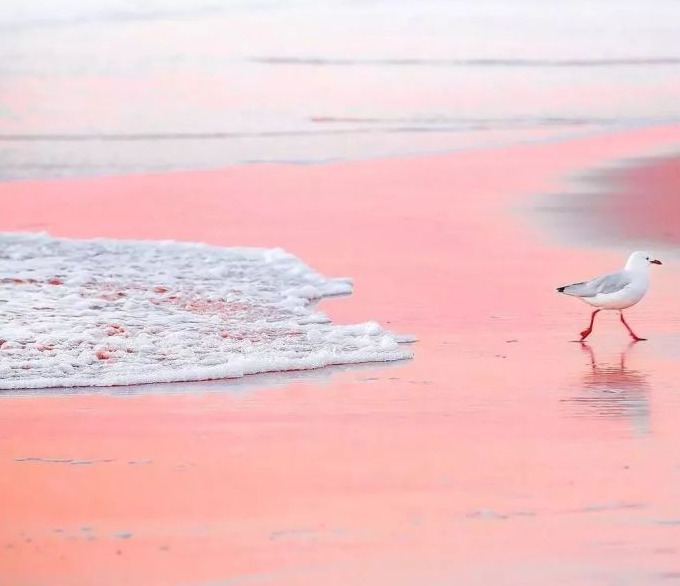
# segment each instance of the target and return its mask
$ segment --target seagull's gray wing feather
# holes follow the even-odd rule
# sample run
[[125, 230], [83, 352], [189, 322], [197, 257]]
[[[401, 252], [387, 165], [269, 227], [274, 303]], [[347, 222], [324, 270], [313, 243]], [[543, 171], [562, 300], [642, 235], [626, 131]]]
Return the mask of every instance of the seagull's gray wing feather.
[[631, 274], [626, 271], [620, 271], [614, 273], [606, 274], [588, 281], [573, 284], [558, 288], [559, 292], [579, 297], [593, 297], [599, 294], [611, 294], [620, 291], [631, 284], [632, 280]]

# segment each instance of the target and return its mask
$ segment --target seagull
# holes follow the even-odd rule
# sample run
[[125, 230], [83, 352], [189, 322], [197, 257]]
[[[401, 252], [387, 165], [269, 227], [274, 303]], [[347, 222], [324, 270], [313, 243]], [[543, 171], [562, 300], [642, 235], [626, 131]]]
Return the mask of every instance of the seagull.
[[635, 342], [645, 340], [637, 336], [626, 322], [622, 311], [639, 302], [647, 292], [649, 285], [649, 269], [652, 264], [659, 265], [663, 264], [647, 252], [637, 251], [630, 254], [624, 269], [597, 277], [591, 280], [558, 287], [558, 292], [577, 297], [592, 306], [597, 308], [592, 314], [588, 328], [580, 333], [582, 342], [592, 333], [595, 316], [602, 310], [615, 310], [619, 311], [621, 321]]

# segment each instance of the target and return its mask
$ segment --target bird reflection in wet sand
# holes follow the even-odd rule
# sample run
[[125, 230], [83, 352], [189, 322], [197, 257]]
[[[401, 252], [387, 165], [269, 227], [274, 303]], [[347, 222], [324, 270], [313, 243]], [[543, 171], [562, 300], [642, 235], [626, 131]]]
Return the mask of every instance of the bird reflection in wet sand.
[[626, 362], [636, 342], [631, 342], [619, 355], [617, 360], [608, 362], [598, 361], [592, 347], [586, 343], [581, 343], [581, 348], [589, 360], [587, 369], [582, 378], [579, 394], [563, 401], [573, 408], [571, 415], [581, 417], [591, 417], [627, 420], [636, 435], [647, 435], [651, 432], [650, 423], [650, 408], [648, 394], [650, 387], [647, 375], [639, 371], [628, 368]]

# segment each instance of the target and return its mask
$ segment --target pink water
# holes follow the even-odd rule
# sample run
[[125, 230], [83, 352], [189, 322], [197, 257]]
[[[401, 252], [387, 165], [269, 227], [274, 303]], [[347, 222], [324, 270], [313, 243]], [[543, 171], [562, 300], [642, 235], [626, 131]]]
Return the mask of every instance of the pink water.
[[587, 319], [587, 307], [554, 293], [554, 285], [615, 268], [624, 260], [623, 250], [606, 252], [556, 243], [518, 210], [538, 194], [562, 192], [562, 182], [572, 171], [677, 145], [678, 127], [662, 127], [569, 142], [408, 160], [350, 163], [304, 168], [274, 166], [119, 178], [20, 183], [6, 187], [0, 223], [2, 229], [44, 228], [59, 236], [200, 239], [219, 244], [282, 245], [329, 274], [353, 274], [357, 294], [322, 304], [338, 322], [371, 318], [419, 336], [415, 359], [392, 368], [373, 367], [254, 379], [244, 385], [226, 382], [95, 394], [6, 395], [2, 398], [0, 502], [2, 507], [0, 573], [16, 584], [128, 585], [310, 584], [420, 585], [441, 583], [535, 585], [666, 584], [679, 576], [678, 464], [680, 460], [677, 291], [678, 268], [672, 256], [653, 277], [652, 291], [628, 319], [651, 340], [631, 346], [617, 319], [604, 316], [588, 347], [570, 343]]

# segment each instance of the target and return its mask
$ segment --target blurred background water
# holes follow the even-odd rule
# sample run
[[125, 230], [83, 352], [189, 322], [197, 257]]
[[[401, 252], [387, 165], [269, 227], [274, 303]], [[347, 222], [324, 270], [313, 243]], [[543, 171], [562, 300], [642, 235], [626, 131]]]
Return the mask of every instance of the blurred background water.
[[278, 0], [39, 0], [3, 0], [0, 10], [0, 180], [144, 172], [268, 162], [304, 163], [429, 153], [580, 135], [608, 128], [661, 123], [680, 119], [680, 2], [673, 0]]

